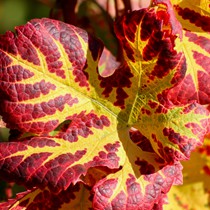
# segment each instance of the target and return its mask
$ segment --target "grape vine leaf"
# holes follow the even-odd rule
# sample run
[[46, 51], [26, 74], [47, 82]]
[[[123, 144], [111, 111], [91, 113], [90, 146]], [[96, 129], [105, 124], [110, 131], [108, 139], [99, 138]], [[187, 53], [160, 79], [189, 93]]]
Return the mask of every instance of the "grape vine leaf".
[[[19, 193], [15, 199], [10, 199], [8, 202], [0, 203], [0, 208], [3, 210], [11, 209], [9, 210], [30, 209], [57, 209], [61, 210], [70, 209], [92, 209], [92, 201], [94, 209], [101, 209], [110, 207], [108, 201], [110, 194], [109, 188], [116, 184], [116, 180], [110, 179], [108, 185], [106, 180], [101, 180], [105, 182], [100, 187], [98, 190], [97, 185], [95, 187], [97, 191], [93, 201], [93, 195], [90, 190], [90, 188], [85, 187], [80, 183], [75, 184], [70, 186], [65, 190], [55, 193], [47, 188], [41, 189], [35, 188], [22, 193]], [[180, 179], [181, 175], [180, 164], [178, 163], [173, 166], [167, 166], [160, 172], [149, 175], [142, 175], [141, 185], [145, 185], [148, 192], [145, 196], [140, 192], [139, 185], [133, 179], [127, 180], [127, 189], [129, 193], [127, 208], [137, 207], [146, 208], [156, 207], [160, 204], [162, 206], [162, 199], [165, 199], [166, 193], [170, 188], [172, 183], [175, 184], [181, 184]], [[122, 206], [125, 204], [120, 202], [125, 200], [122, 194], [117, 197]], [[119, 206], [116, 199], [112, 201], [112, 206]], [[101, 194], [100, 197], [96, 194]]]
[[169, 94], [170, 100], [175, 104], [185, 104], [192, 101], [196, 101], [202, 104], [210, 104], [210, 93], [208, 84], [210, 83], [210, 72], [209, 68], [210, 62], [210, 28], [209, 24], [210, 20], [210, 3], [204, 0], [200, 0], [195, 2], [184, 0], [183, 1], [177, 0], [172, 0], [177, 19], [179, 20], [182, 25], [183, 29], [183, 41], [181, 45], [186, 57], [187, 67], [188, 65], [186, 75], [183, 81], [175, 88]]
[[[164, 210], [170, 210], [172, 206], [178, 210], [187, 209], [200, 209], [205, 210], [209, 209], [210, 205], [210, 188], [209, 184], [210, 176], [210, 140], [209, 136], [206, 136], [203, 146], [199, 147], [194, 151], [192, 153], [189, 161], [182, 161], [183, 169], [183, 186], [173, 186], [170, 190], [168, 194], [169, 201], [169, 205], [165, 205]], [[191, 202], [188, 202], [190, 198]]]
[[77, 183], [76, 185], [72, 185], [66, 190], [59, 193], [54, 193], [47, 188], [42, 189], [34, 188], [36, 189], [25, 191], [27, 192], [19, 193], [16, 198], [17, 199], [10, 199], [10, 202], [0, 203], [0, 208], [3, 210], [8, 210], [8, 209], [12, 210], [31, 209], [41, 209], [45, 210], [50, 209], [57, 209], [61, 210], [70, 209], [78, 210], [83, 209], [90, 209], [92, 206], [91, 198], [90, 194], [90, 190], [86, 189], [82, 184]]
[[[8, 128], [16, 129], [26, 135], [13, 141], [0, 143], [0, 176], [8, 181], [14, 181], [31, 189], [35, 187], [42, 192], [47, 187], [50, 192], [61, 193], [82, 180], [82, 177], [87, 175], [89, 169], [102, 166], [117, 171], [98, 181], [93, 187], [93, 208], [102, 210], [106, 207], [115, 208], [119, 206], [123, 209], [134, 209], [141, 205], [149, 209], [160, 204], [172, 185], [181, 183], [181, 167], [178, 161], [184, 159], [188, 159], [191, 151], [203, 142], [203, 137], [208, 130], [209, 120], [209, 112], [202, 106], [196, 103], [185, 104], [178, 106], [171, 103], [167, 97], [169, 90], [173, 89], [184, 79], [187, 66], [185, 55], [181, 47], [176, 47], [176, 43], [181, 43], [181, 33], [180, 26], [172, 11], [171, 4], [157, 4], [150, 8], [132, 12], [124, 15], [115, 23], [115, 31], [123, 49], [124, 62], [109, 77], [102, 77], [98, 71], [98, 64], [103, 48], [102, 42], [94, 38], [81, 29], [58, 21], [47, 19], [38, 19], [32, 20], [23, 26], [16, 27], [16, 34], [8, 32], [0, 37], [0, 95], [1, 99], [0, 112]], [[152, 151], [143, 150], [136, 140], [131, 138], [131, 129], [136, 129], [140, 137], [147, 140], [151, 144]], [[178, 23], [176, 27], [171, 23]]]

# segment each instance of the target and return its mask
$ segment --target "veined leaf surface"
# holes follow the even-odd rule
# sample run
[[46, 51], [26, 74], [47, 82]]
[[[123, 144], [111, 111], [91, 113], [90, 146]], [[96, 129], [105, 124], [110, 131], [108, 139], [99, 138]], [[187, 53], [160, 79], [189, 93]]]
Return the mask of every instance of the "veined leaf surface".
[[[165, 195], [173, 184], [181, 184], [181, 168], [177, 160], [188, 159], [191, 151], [202, 142], [204, 136], [208, 130], [209, 120], [209, 112], [203, 107], [197, 103], [183, 104], [176, 106], [167, 98], [168, 92], [181, 83], [187, 70], [186, 57], [181, 47], [175, 45], [181, 43], [182, 30], [172, 11], [171, 4], [156, 3], [153, 7], [136, 11], [124, 15], [115, 23], [115, 31], [123, 50], [123, 63], [110, 76], [102, 77], [98, 71], [98, 64], [103, 48], [102, 43], [79, 28], [50, 19], [32, 20], [24, 26], [16, 27], [16, 36], [11, 31], [0, 37], [0, 96], [2, 100], [0, 107], [0, 113], [9, 128], [25, 132], [25, 136], [9, 142], [0, 144], [0, 176], [9, 181], [15, 181], [30, 188], [37, 187], [42, 190], [46, 188], [56, 193], [61, 193], [82, 180], [84, 176], [88, 176], [88, 169], [96, 167], [105, 167], [116, 170], [97, 182], [93, 188], [94, 194], [93, 205], [95, 209], [104, 209], [104, 206], [115, 208], [120, 205], [121, 209], [134, 209], [141, 205], [149, 209], [161, 203]], [[146, 150], [138, 142], [146, 139], [150, 146]], [[131, 137], [132, 128], [139, 132], [137, 139]], [[103, 190], [108, 196], [103, 197]], [[137, 201], [133, 196], [137, 193]], [[172, 23], [178, 24], [176, 28]]]
[[[170, 9], [171, 4], [165, 5], [165, 7], [159, 7], [155, 7], [146, 12], [143, 10], [122, 16], [120, 21], [116, 23], [116, 34], [121, 41], [124, 52], [125, 62], [131, 70], [134, 77], [131, 88], [136, 91], [134, 100], [132, 105], [128, 104], [129, 110], [126, 110], [126, 113], [130, 112], [128, 123], [139, 130], [143, 135], [149, 139], [155, 151], [170, 162], [173, 159], [184, 159], [190, 156], [187, 151], [191, 146], [195, 146], [200, 144], [197, 140], [205, 133], [208, 126], [207, 121], [203, 119], [203, 114], [207, 116], [208, 112], [201, 106], [194, 103], [181, 106], [174, 106], [168, 100], [167, 95], [169, 90], [173, 90], [184, 78], [187, 65], [185, 55], [180, 47], [173, 48], [181, 41], [176, 37], [183, 35], [179, 24], [177, 27], [170, 27], [177, 22], [172, 13], [167, 13]], [[162, 21], [162, 17], [167, 17], [168, 21]], [[183, 156], [178, 150], [182, 151], [186, 157]], [[172, 142], [178, 145], [172, 147]], [[191, 117], [196, 114], [196, 119]], [[188, 143], [192, 140], [194, 142]], [[178, 142], [182, 143], [180, 146]], [[203, 134], [198, 131], [204, 132]]]
[[2, 203], [0, 204], [0, 208], [3, 210], [13, 210], [34, 209], [41, 209], [46, 210], [51, 209], [66, 210], [70, 209], [75, 210], [87, 209], [91, 209], [92, 205], [92, 203], [90, 197], [90, 190], [89, 190], [80, 183], [75, 184], [77, 185], [71, 186], [66, 190], [56, 194], [51, 191], [47, 188], [42, 189], [42, 190], [37, 188], [32, 190], [29, 190], [23, 193], [19, 193], [16, 198], [17, 199], [12, 199], [7, 203]]
[[171, 101], [175, 104], [185, 104], [192, 101], [196, 101], [202, 104], [210, 104], [210, 94], [209, 90], [210, 78], [210, 67], [209, 69], [210, 62], [210, 24], [209, 26], [210, 18], [210, 5], [209, 1], [202, 0], [194, 1], [188, 1], [172, 0], [176, 14], [177, 19], [179, 20], [182, 25], [183, 29], [183, 39], [180, 47], [182, 48], [184, 52], [186, 57], [187, 69], [186, 75], [184, 79], [177, 87], [170, 91], [169, 97]]
[[192, 152], [191, 157], [189, 161], [182, 161], [183, 169], [183, 186], [173, 186], [168, 194], [169, 201], [169, 205], [165, 205], [164, 209], [167, 210], [174, 209], [180, 210], [187, 209], [191, 209], [195, 210], [200, 209], [205, 210], [209, 209], [210, 205], [210, 188], [209, 184], [210, 176], [210, 138], [206, 137], [204, 141], [204, 145], [196, 150], [197, 151]]

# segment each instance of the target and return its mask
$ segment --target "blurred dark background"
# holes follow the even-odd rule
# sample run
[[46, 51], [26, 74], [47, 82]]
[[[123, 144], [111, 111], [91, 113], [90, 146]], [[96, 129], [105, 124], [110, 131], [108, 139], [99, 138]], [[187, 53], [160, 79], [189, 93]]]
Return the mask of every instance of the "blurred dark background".
[[54, 5], [55, 0], [0, 0], [0, 34], [4, 33], [8, 30], [10, 30], [14, 31], [14, 27], [16, 26], [25, 24], [29, 20], [34, 18], [49, 17], [50, 7]]

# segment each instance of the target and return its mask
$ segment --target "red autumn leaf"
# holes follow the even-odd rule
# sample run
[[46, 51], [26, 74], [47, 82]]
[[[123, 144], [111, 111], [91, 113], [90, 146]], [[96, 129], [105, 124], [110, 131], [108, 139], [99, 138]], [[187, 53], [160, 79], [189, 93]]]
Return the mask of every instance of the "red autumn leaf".
[[[16, 36], [11, 31], [0, 37], [0, 96], [2, 100], [0, 107], [0, 113], [9, 128], [22, 134], [9, 142], [0, 144], [0, 176], [8, 181], [14, 181], [25, 186], [30, 189], [29, 196], [35, 191], [42, 195], [45, 189], [51, 198], [56, 195], [65, 193], [72, 186], [76, 188], [79, 182], [83, 182], [93, 190], [93, 209], [115, 208], [128, 209], [146, 208], [150, 209], [157, 208], [163, 204], [167, 193], [172, 185], [181, 183], [181, 167], [178, 161], [189, 158], [191, 150], [202, 143], [204, 135], [208, 132], [209, 120], [209, 111], [201, 105], [196, 103], [181, 103], [177, 106], [171, 102], [168, 97], [173, 90], [184, 80], [187, 69], [185, 52], [179, 45], [182, 41], [182, 33], [181, 26], [175, 17], [170, 2], [156, 0], [151, 8], [141, 10], [128, 13], [119, 18], [115, 24], [115, 31], [123, 50], [123, 62], [112, 74], [105, 77], [101, 76], [98, 70], [100, 66], [100, 55], [104, 55], [102, 42], [94, 38], [81, 29], [58, 21], [48, 19], [32, 20], [25, 25], [16, 28]], [[90, 171], [101, 167], [109, 170], [97, 180]], [[66, 206], [70, 208], [72, 204], [68, 199]], [[105, 64], [105, 70], [110, 68]]]
[[[172, 185], [180, 184], [182, 183], [181, 166], [178, 162], [173, 165], [164, 167], [163, 169], [156, 173], [151, 173], [147, 175], [143, 175], [137, 180], [133, 175], [128, 173], [126, 179], [122, 175], [121, 171], [113, 175], [109, 175], [108, 178], [103, 179], [96, 184], [93, 189], [95, 194], [93, 200], [93, 209], [113, 209], [117, 207], [123, 210], [140, 209], [153, 209], [159, 205], [162, 206], [163, 200], [168, 192]], [[122, 189], [121, 185], [125, 186]]]
[[183, 81], [175, 88], [169, 92], [169, 96], [171, 101], [176, 105], [190, 103], [188, 102], [196, 101], [202, 104], [210, 104], [210, 93], [209, 89], [210, 79], [210, 72], [209, 68], [210, 62], [210, 29], [209, 25], [210, 19], [209, 3], [203, 0], [198, 1], [196, 5], [190, 1], [185, 1], [173, 0], [176, 16], [182, 25], [183, 27], [183, 40], [180, 46], [183, 50], [186, 56], [187, 70], [186, 75]]
[[0, 208], [3, 210], [15, 210], [30, 209], [28, 210], [35, 209], [44, 209], [42, 210], [55, 209], [62, 210], [69, 209], [80, 210], [81, 208], [84, 209], [91, 209], [91, 198], [90, 191], [81, 184], [77, 183], [76, 185], [72, 186], [71, 186], [66, 190], [59, 193], [54, 193], [47, 188], [44, 188], [43, 190], [35, 188], [36, 189], [30, 190], [29, 190], [23, 193], [19, 193], [16, 198], [17, 199], [12, 199], [8, 202], [2, 203], [0, 204]]
[[[183, 169], [183, 186], [173, 186], [169, 193], [168, 192], [169, 204], [163, 209], [169, 210], [173, 207], [178, 210], [188, 209], [192, 209], [196, 210], [197, 209], [208, 210], [210, 207], [210, 187], [209, 183], [210, 177], [210, 139], [208, 135], [204, 141], [203, 147], [199, 147], [192, 153], [189, 161], [182, 161]], [[190, 201], [189, 203], [189, 199], [191, 199]]]

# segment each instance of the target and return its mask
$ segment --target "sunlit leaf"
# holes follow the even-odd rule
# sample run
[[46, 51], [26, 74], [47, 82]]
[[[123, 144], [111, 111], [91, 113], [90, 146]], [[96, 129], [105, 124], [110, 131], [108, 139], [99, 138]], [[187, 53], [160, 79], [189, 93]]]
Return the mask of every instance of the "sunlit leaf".
[[[156, 152], [170, 162], [172, 159], [184, 159], [189, 157], [189, 152], [198, 145], [202, 143], [197, 140], [202, 138], [206, 131], [208, 123], [205, 119], [204, 115], [208, 116], [208, 112], [201, 106], [195, 103], [182, 106], [175, 106], [170, 103], [167, 98], [167, 92], [177, 86], [183, 78], [186, 70], [186, 63], [185, 56], [180, 48], [172, 48], [175, 44], [180, 42], [176, 35], [182, 36], [182, 32], [179, 31], [181, 26], [170, 28], [172, 24], [177, 22], [173, 17], [173, 13], [169, 13], [172, 18], [168, 17], [167, 10], [167, 6], [163, 7], [161, 3], [160, 9], [157, 7], [150, 9], [149, 11], [145, 10], [135, 11], [122, 17], [116, 24], [116, 33], [123, 46], [125, 62], [134, 75], [131, 79], [131, 87], [132, 93], [128, 93], [126, 108], [126, 113], [130, 112], [128, 122], [140, 131], [143, 135], [149, 139]], [[162, 22], [161, 18], [168, 18], [168, 21]]]
[[172, 90], [169, 95], [171, 100], [174, 104], [185, 104], [191, 101], [196, 101], [202, 104], [210, 104], [210, 93], [209, 89], [210, 79], [210, 72], [209, 68], [210, 62], [210, 9], [210, 5], [209, 1], [201, 0], [192, 1], [182, 0], [172, 0], [176, 14], [176, 16], [182, 25], [183, 29], [183, 38], [182, 43], [178, 47], [182, 48], [185, 54], [186, 58], [187, 70], [185, 78], [177, 87]]
[[[155, 169], [152, 163], [152, 157], [149, 163], [144, 159], [137, 158], [135, 161], [134, 157], [137, 155], [133, 154], [133, 159], [131, 159], [130, 154], [124, 165], [123, 169], [116, 173], [112, 174], [98, 182], [94, 187], [93, 209], [113, 209], [117, 206], [118, 208], [125, 209], [153, 209], [157, 205], [162, 202], [162, 200], [170, 189], [172, 185], [182, 184], [182, 179], [181, 170], [182, 168], [179, 163], [170, 166], [166, 166], [157, 172], [155, 172]], [[135, 169], [131, 168], [131, 164], [136, 165]], [[146, 174], [141, 176], [140, 174]]]
[[50, 209], [65, 210], [70, 209], [74, 210], [89, 209], [92, 207], [91, 197], [90, 195], [90, 191], [81, 184], [77, 183], [75, 186], [71, 186], [66, 190], [56, 194], [57, 193], [53, 193], [47, 188], [42, 189], [44, 190], [38, 189], [29, 190], [23, 193], [19, 193], [16, 198], [17, 199], [12, 199], [8, 202], [2, 203], [0, 204], [0, 208], [3, 210], [13, 210], [34, 209], [41, 209], [46, 210]]
[[[115, 133], [110, 132], [110, 135], [104, 134], [103, 140], [100, 136], [101, 130], [105, 121], [96, 117], [92, 112], [89, 115], [81, 114], [72, 118], [71, 117], [72, 123], [69, 125], [64, 124], [59, 132], [54, 136], [32, 137], [29, 139], [23, 139], [19, 142], [0, 143], [0, 151], [5, 151], [0, 153], [1, 176], [8, 180], [16, 180], [17, 183], [23, 184], [22, 182], [29, 187], [33, 187], [35, 184], [41, 188], [46, 186], [55, 191], [59, 191], [62, 189], [67, 189], [71, 183], [76, 183], [81, 175], [85, 175], [87, 171], [90, 167], [101, 166], [106, 166], [110, 168], [118, 168], [125, 155]], [[115, 139], [117, 140], [110, 143], [110, 139]], [[90, 128], [95, 127], [95, 130]]]
[[[183, 38], [181, 25], [176, 19], [169, 1], [156, 0], [151, 8], [127, 13], [118, 19], [115, 24], [115, 31], [122, 48], [122, 62], [120, 66], [111, 59], [111, 64], [116, 64], [113, 71], [107, 64], [107, 52], [103, 50], [102, 42], [91, 36], [85, 31], [74, 26], [50, 19], [35, 19], [22, 26], [16, 28], [16, 34], [8, 32], [0, 37], [0, 111], [6, 124], [13, 132], [18, 131], [9, 142], [0, 144], [0, 176], [8, 181], [14, 181], [25, 186], [34, 192], [43, 193], [46, 188], [50, 195], [63, 193], [72, 186], [76, 188], [78, 182], [83, 182], [93, 190], [93, 208], [98, 209], [113, 208], [134, 209], [139, 206], [150, 209], [163, 205], [167, 193], [172, 185], [182, 184], [181, 167], [178, 161], [188, 159], [192, 150], [203, 142], [203, 138], [208, 131], [209, 123], [209, 111], [201, 105], [195, 102], [174, 104], [168, 97], [178, 85], [182, 83], [188, 68], [187, 57], [182, 45]], [[91, 170], [100, 174], [100, 180], [91, 175]], [[100, 74], [100, 69], [113, 73]], [[100, 167], [108, 169], [104, 174]], [[106, 59], [103, 69], [103, 58], [104, 54]]]
[[192, 153], [189, 161], [183, 162], [183, 176], [184, 174], [183, 186], [173, 186], [168, 194], [169, 201], [169, 205], [167, 205], [163, 208], [168, 210], [173, 209], [181, 210], [184, 209], [191, 209], [195, 210], [200, 209], [205, 210], [209, 209], [210, 205], [210, 187], [209, 183], [210, 179], [210, 139], [207, 137], [204, 142], [204, 146], [200, 147], [194, 152]]

